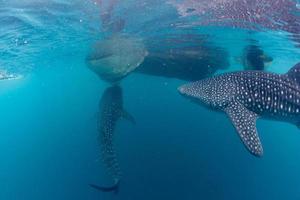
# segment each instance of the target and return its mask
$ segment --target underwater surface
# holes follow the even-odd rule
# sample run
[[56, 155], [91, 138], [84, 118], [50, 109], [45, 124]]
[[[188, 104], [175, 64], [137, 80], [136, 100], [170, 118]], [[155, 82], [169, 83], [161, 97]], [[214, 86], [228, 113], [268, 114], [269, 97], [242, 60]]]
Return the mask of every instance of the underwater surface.
[[278, 120], [257, 119], [257, 128], [264, 151], [263, 156], [257, 157], [247, 151], [230, 120], [224, 112], [217, 112], [203, 105], [189, 101], [180, 95], [177, 88], [187, 83], [229, 72], [249, 70], [283, 74], [300, 62], [300, 1], [294, 0], [101, 0], [0, 0], [0, 121], [1, 126], [0, 143], [0, 200], [61, 200], [104, 199], [141, 200], [168, 199], [251, 200], [255, 199], [300, 200], [300, 131], [296, 125]]

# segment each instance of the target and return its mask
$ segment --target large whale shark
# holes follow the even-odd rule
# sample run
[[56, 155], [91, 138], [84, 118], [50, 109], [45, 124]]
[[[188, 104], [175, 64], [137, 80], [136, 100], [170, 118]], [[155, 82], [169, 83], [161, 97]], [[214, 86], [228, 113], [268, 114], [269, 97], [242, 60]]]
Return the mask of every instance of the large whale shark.
[[121, 175], [121, 171], [117, 157], [116, 151], [114, 145], [114, 134], [117, 123], [121, 118], [127, 119], [133, 123], [135, 123], [134, 119], [129, 113], [124, 110], [123, 105], [123, 99], [122, 90], [120, 86], [114, 85], [105, 90], [99, 104], [100, 113], [98, 123], [98, 130], [99, 134], [98, 137], [101, 150], [101, 157], [106, 168], [111, 176], [113, 180], [113, 185], [108, 187], [100, 186], [94, 184], [90, 184], [90, 186], [96, 189], [104, 192], [108, 192], [113, 191], [117, 192], [120, 183]]
[[[211, 44], [207, 44], [198, 37], [200, 36], [190, 35], [188, 36], [184, 34], [176, 37], [173, 41], [176, 44], [192, 44], [190, 47], [184, 46], [183, 47], [170, 45], [167, 39], [158, 40], [163, 44], [162, 50], [153, 50], [152, 46], [148, 44], [153, 41], [144, 40], [145, 46], [142, 42], [143, 40], [118, 35], [110, 38], [99, 41], [94, 45], [86, 59], [88, 67], [98, 75], [102, 79], [112, 83], [121, 81], [124, 77], [133, 72], [149, 75], [180, 79], [181, 80], [194, 81], [213, 75], [218, 69], [225, 69], [229, 66], [228, 55], [226, 51]], [[187, 37], [189, 39], [181, 39]], [[145, 49], [152, 49], [149, 51]]]
[[179, 92], [183, 95], [197, 102], [201, 102], [215, 109], [223, 111], [229, 116], [241, 139], [249, 151], [256, 156], [263, 156], [263, 148], [258, 135], [256, 127], [256, 120], [259, 118], [265, 118], [289, 122], [299, 127], [300, 123], [300, 62], [285, 74], [281, 75], [259, 71], [246, 71], [229, 73], [202, 80], [184, 85], [178, 88]]

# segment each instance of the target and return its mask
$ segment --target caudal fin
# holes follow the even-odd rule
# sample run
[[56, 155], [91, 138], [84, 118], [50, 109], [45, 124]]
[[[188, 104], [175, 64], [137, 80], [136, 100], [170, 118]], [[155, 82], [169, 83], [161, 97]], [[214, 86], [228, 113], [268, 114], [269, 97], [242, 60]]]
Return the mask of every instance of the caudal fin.
[[93, 184], [89, 184], [89, 186], [93, 188], [102, 192], [114, 192], [116, 194], [118, 193], [119, 187], [119, 182], [121, 181], [117, 181], [114, 185], [106, 187], [100, 186]]

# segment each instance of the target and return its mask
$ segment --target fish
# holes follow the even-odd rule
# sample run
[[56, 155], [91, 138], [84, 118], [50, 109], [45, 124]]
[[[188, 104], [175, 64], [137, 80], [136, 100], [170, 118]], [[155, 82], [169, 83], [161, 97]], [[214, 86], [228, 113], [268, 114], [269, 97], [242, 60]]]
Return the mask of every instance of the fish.
[[128, 112], [124, 110], [123, 105], [123, 99], [122, 88], [118, 85], [113, 85], [105, 90], [100, 101], [99, 106], [99, 113], [100, 115], [98, 119], [98, 140], [100, 145], [101, 157], [103, 162], [113, 181], [113, 186], [100, 186], [93, 184], [89, 184], [91, 187], [104, 192], [118, 191], [119, 186], [122, 175], [115, 148], [114, 144], [114, 140], [115, 130], [118, 121], [123, 118], [128, 120], [134, 124], [135, 124], [135, 120]]
[[217, 111], [225, 112], [229, 117], [245, 146], [249, 152], [255, 156], [259, 157], [263, 156], [263, 149], [256, 126], [256, 121], [260, 118], [282, 121], [290, 123], [300, 127], [300, 62], [284, 74], [278, 74], [260, 71], [242, 71], [226, 73], [183, 85], [178, 88], [179, 93], [184, 96], [197, 103], [203, 104]]
[[110, 37], [96, 42], [86, 58], [86, 63], [89, 69], [96, 73], [101, 79], [106, 81], [110, 83], [117, 83], [137, 68], [144, 60], [148, 53], [143, 43], [142, 39], [137, 38], [132, 36], [126, 36], [123, 34], [119, 34], [115, 33]]

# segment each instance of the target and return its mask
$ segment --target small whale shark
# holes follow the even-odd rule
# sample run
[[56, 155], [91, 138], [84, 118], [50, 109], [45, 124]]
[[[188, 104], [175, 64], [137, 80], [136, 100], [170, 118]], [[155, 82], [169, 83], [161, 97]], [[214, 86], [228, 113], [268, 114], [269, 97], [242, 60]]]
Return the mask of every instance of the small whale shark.
[[98, 137], [101, 150], [101, 156], [104, 164], [106, 168], [110, 174], [113, 180], [113, 185], [108, 187], [98, 186], [94, 184], [88, 184], [92, 187], [103, 192], [109, 192], [113, 191], [117, 192], [119, 187], [121, 176], [121, 171], [117, 157], [114, 145], [114, 136], [115, 128], [119, 119], [123, 118], [127, 119], [133, 123], [135, 123], [134, 119], [129, 113], [124, 110], [123, 105], [123, 98], [122, 91], [121, 87], [117, 85], [114, 85], [106, 89], [101, 99], [99, 104], [100, 112], [100, 116], [98, 122], [98, 130], [99, 134]]
[[202, 103], [212, 108], [225, 112], [231, 120], [241, 139], [248, 150], [254, 155], [259, 157], [263, 155], [263, 149], [256, 127], [256, 122], [258, 118], [263, 118], [284, 121], [294, 124], [300, 128], [300, 62], [283, 75], [259, 71], [245, 71], [228, 73], [184, 85], [178, 88], [179, 92], [183, 95], [197, 102]]

